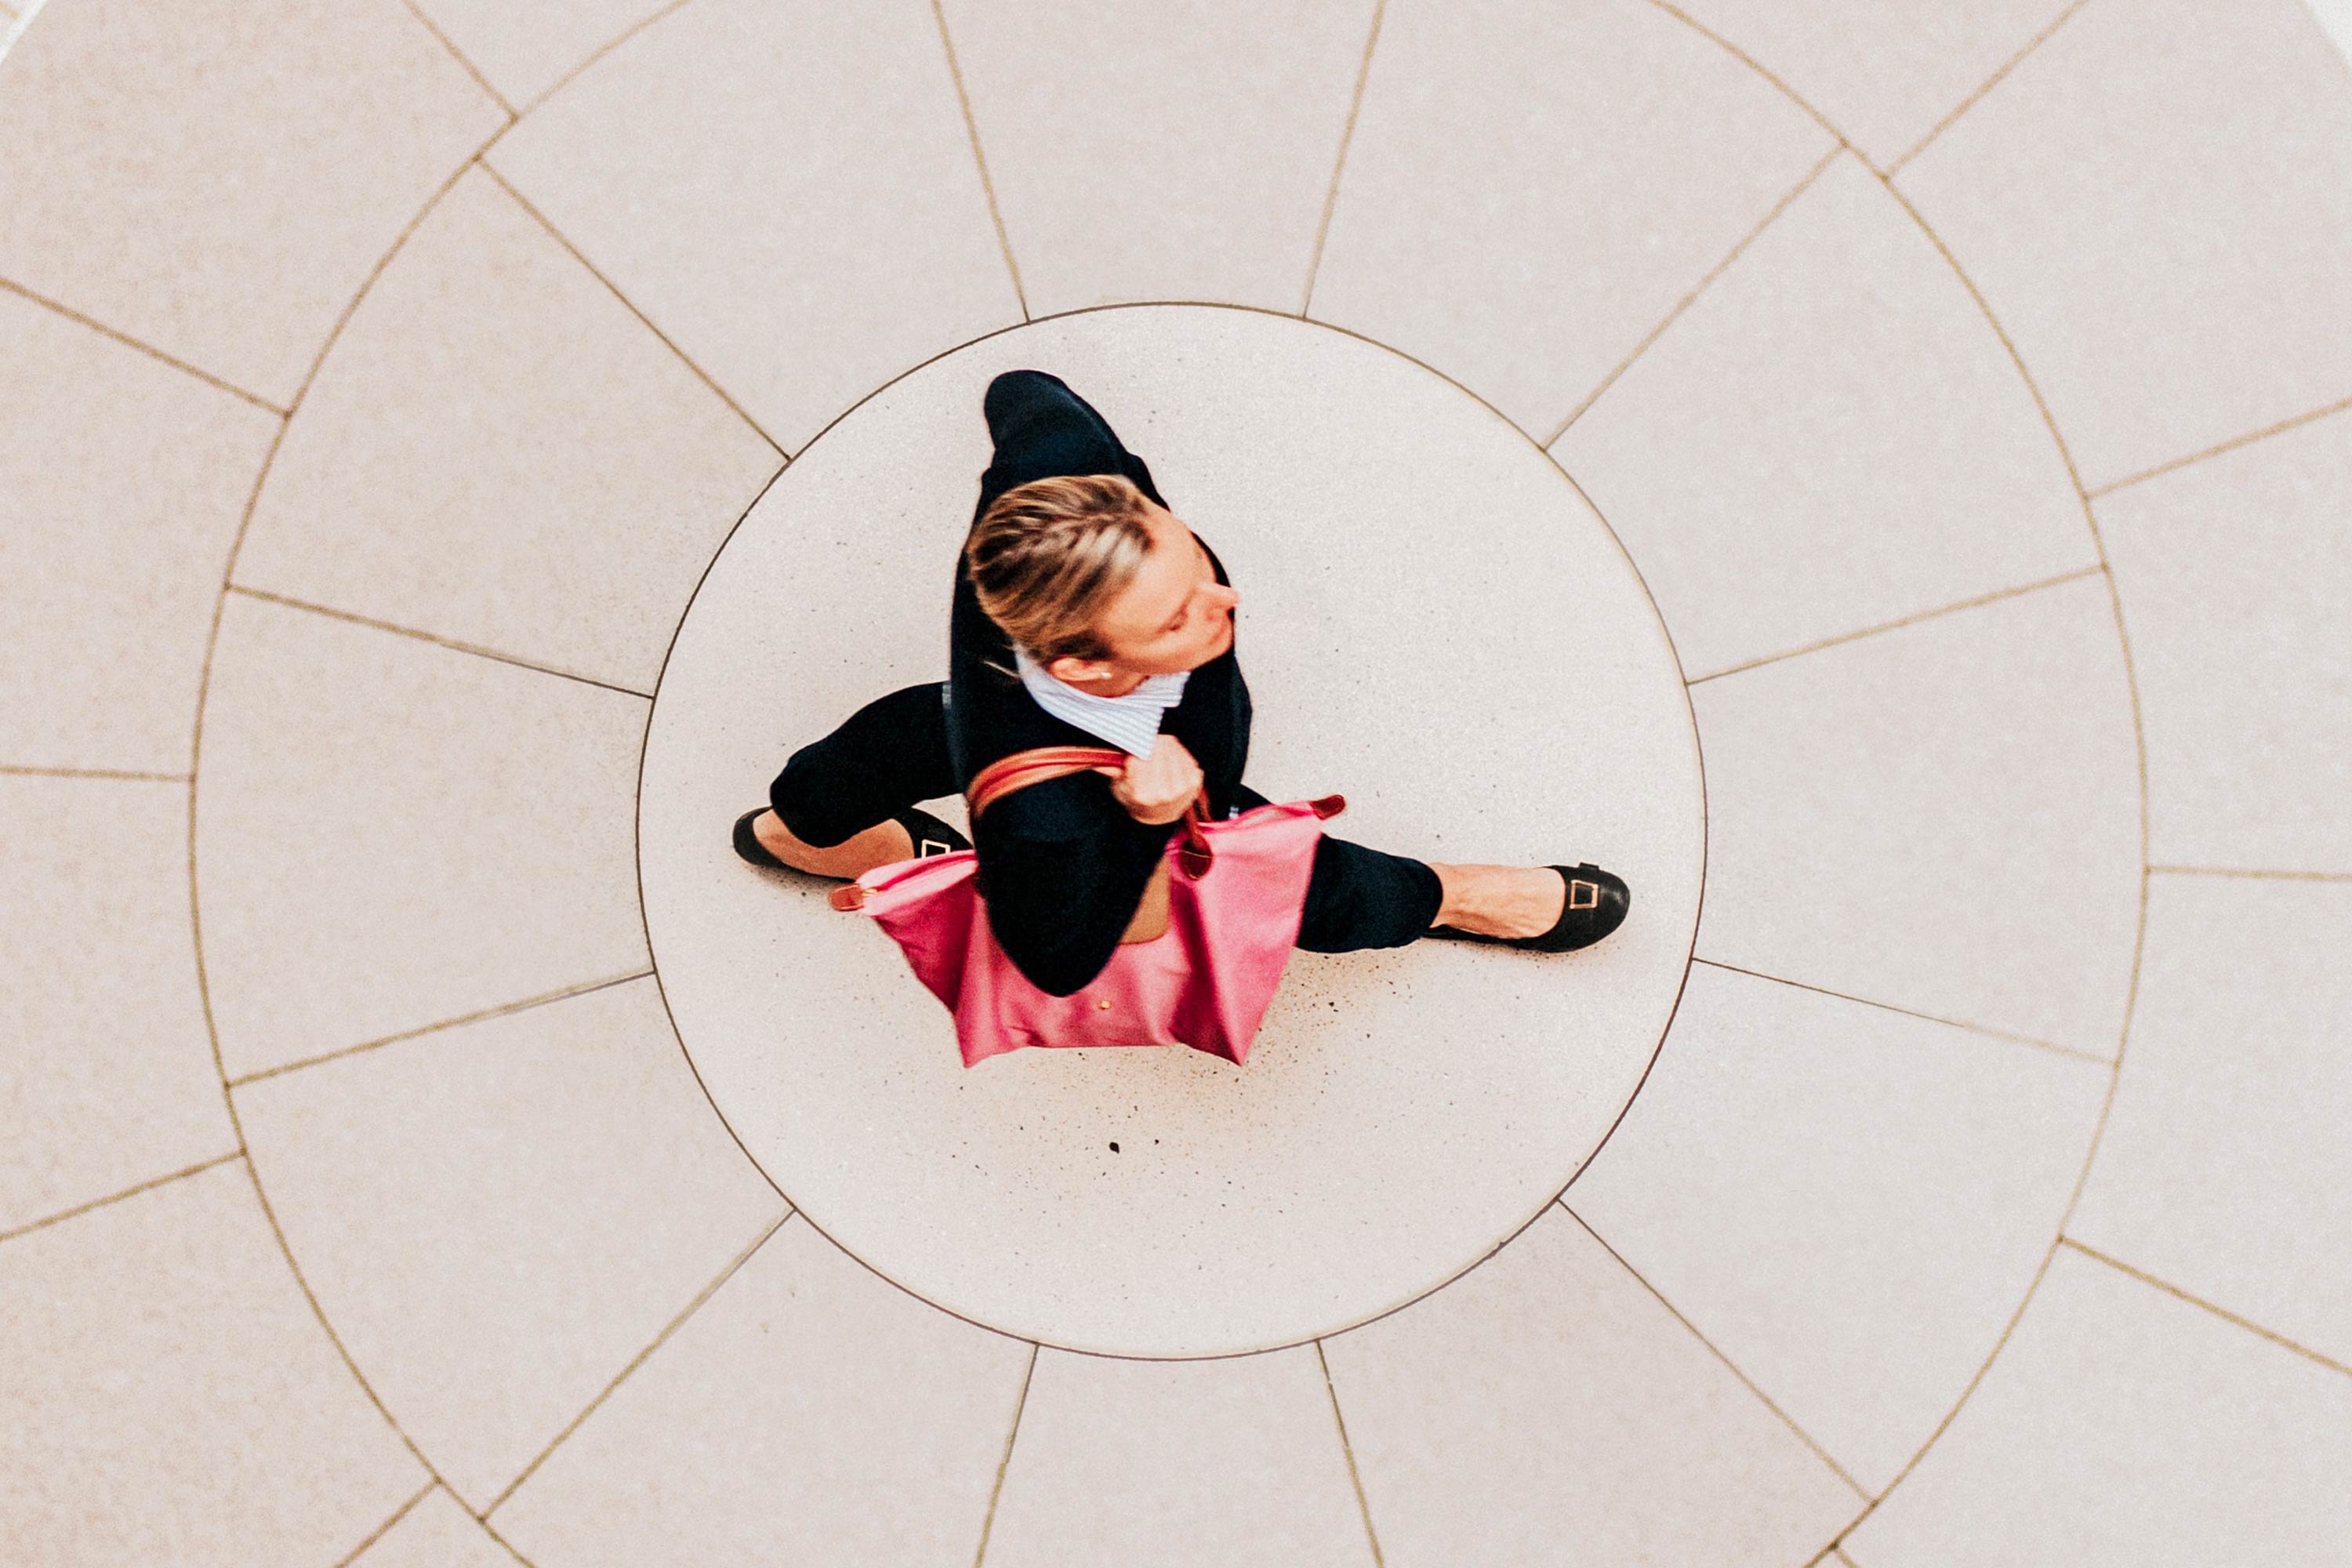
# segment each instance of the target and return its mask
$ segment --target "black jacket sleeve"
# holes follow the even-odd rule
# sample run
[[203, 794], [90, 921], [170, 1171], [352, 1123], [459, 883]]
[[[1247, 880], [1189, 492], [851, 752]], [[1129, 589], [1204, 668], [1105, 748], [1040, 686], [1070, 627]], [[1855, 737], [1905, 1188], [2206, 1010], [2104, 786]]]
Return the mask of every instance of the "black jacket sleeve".
[[[1071, 994], [1098, 976], [1113, 955], [1178, 824], [1143, 825], [1118, 808], [1117, 816], [1079, 837], [1030, 837], [992, 820], [1000, 807], [991, 807], [975, 837], [981, 889], [992, 935], [1016, 970], [1044, 991], [1057, 997]], [[1108, 779], [1093, 775], [1108, 795]]]

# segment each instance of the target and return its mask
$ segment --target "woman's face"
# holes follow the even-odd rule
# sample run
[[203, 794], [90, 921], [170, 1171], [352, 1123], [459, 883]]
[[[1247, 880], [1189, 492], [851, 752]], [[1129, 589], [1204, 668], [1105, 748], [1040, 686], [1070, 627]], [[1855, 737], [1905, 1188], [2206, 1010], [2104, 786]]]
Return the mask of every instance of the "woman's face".
[[1151, 547], [1128, 587], [1112, 601], [1098, 627], [1115, 652], [1109, 660], [1081, 660], [1066, 656], [1053, 661], [1048, 672], [1083, 689], [1100, 689], [1112, 696], [1146, 676], [1195, 669], [1232, 647], [1237, 591], [1218, 582], [1207, 552], [1190, 529], [1165, 509], [1146, 500], [1146, 525], [1151, 535]]

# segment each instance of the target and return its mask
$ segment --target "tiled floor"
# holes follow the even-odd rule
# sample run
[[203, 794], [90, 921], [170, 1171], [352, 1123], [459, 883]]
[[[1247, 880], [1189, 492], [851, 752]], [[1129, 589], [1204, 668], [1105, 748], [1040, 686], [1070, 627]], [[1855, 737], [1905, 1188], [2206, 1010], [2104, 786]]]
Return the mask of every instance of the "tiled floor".
[[[363, 0], [0, 5], [0, 1563], [385, 1568], [710, 1564], [1972, 1565], [2339, 1564], [2352, 1555], [2352, 68], [2345, 0], [1349, 0], [1349, 4]], [[722, 835], [785, 754], [871, 696], [940, 676], [948, 573], [985, 446], [973, 402], [989, 370], [1037, 363], [1101, 402], [1243, 591], [1257, 719], [1250, 779], [1276, 799], [1347, 792], [1336, 834], [1436, 859], [1595, 859], [1632, 873], [1637, 918], [1601, 949], [1562, 960], [1443, 944], [1297, 959], [1245, 1069], [1187, 1053], [1029, 1052], [961, 1070], [940, 1012], [870, 926], [729, 857]]]

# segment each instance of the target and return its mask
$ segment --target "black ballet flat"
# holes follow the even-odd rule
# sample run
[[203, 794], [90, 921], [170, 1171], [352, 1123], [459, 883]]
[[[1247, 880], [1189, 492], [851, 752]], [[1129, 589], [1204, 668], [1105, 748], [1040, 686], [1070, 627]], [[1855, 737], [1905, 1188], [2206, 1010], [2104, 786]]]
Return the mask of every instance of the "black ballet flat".
[[1622, 879], [1587, 862], [1575, 867], [1551, 866], [1567, 881], [1567, 895], [1561, 915], [1549, 930], [1538, 935], [1521, 938], [1503, 938], [1445, 926], [1433, 926], [1424, 936], [1499, 945], [1549, 953], [1574, 950], [1595, 944], [1613, 931], [1623, 921], [1630, 904], [1630, 891]]
[[[971, 848], [970, 841], [941, 819], [919, 808], [910, 806], [890, 817], [907, 830], [917, 858], [926, 858]], [[751, 825], [757, 816], [771, 808], [763, 805], [738, 817], [732, 830], [732, 844], [738, 856], [754, 866], [781, 870], [794, 870], [768, 851], [757, 837]]]

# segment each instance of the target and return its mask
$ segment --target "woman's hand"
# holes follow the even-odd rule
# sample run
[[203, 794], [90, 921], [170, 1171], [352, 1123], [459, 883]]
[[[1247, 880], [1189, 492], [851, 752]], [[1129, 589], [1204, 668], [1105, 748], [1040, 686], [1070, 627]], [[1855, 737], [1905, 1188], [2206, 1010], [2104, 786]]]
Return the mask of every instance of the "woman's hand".
[[1120, 766], [1098, 765], [1093, 770], [1112, 778], [1111, 793], [1133, 819], [1159, 826], [1179, 820], [1203, 784], [1203, 773], [1189, 749], [1171, 734], [1158, 734], [1150, 755], [1143, 758], [1129, 756]]

